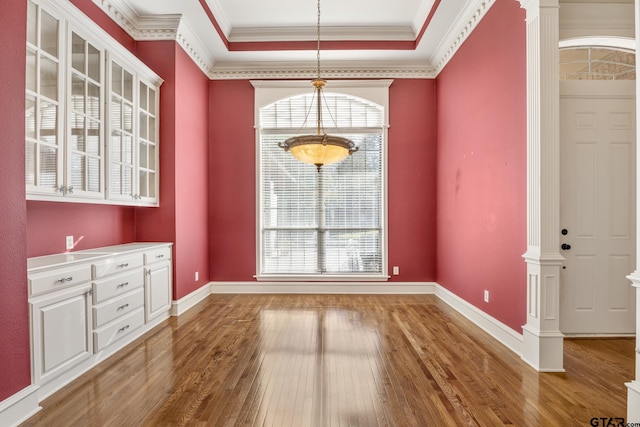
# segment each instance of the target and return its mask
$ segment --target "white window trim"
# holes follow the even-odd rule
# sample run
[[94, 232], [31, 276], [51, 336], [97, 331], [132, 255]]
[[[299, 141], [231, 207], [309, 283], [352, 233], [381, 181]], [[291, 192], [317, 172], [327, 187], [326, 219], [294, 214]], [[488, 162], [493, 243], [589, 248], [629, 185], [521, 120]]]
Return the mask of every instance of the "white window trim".
[[260, 152], [260, 109], [279, 100], [294, 96], [307, 94], [312, 92], [313, 88], [309, 81], [305, 80], [288, 81], [254, 80], [250, 81], [254, 88], [254, 118], [256, 162], [255, 166], [256, 174], [256, 273], [254, 277], [257, 281], [271, 281], [288, 282], [295, 281], [304, 282], [319, 281], [344, 282], [385, 281], [389, 279], [388, 270], [388, 138], [389, 116], [389, 87], [393, 82], [392, 78], [382, 80], [328, 80], [325, 91], [345, 94], [365, 99], [384, 107], [382, 136], [383, 140], [383, 161], [382, 170], [383, 178], [382, 199], [383, 203], [382, 214], [381, 235], [383, 240], [382, 249], [382, 272], [378, 274], [351, 274], [347, 275], [333, 274], [329, 275], [305, 274], [261, 274], [260, 269], [262, 233], [260, 231], [262, 198], [259, 172], [261, 163]]

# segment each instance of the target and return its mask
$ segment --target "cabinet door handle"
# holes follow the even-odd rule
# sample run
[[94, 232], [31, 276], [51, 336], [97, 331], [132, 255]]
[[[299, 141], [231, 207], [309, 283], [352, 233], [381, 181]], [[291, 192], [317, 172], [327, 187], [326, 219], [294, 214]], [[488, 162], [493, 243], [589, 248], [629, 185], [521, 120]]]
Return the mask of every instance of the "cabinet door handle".
[[73, 277], [72, 276], [65, 278], [61, 278], [55, 281], [57, 282], [54, 283], [63, 283], [68, 281], [72, 281], [73, 279]]
[[118, 332], [122, 332], [129, 328], [130, 326], [131, 325], [126, 325], [118, 329]]
[[163, 258], [164, 256], [164, 254], [160, 254], [155, 256], [157, 257], [155, 258]]
[[121, 306], [118, 307], [117, 310], [118, 311], [122, 310], [128, 307], [129, 306], [128, 302], [127, 304], [125, 304]]
[[129, 285], [129, 282], [125, 282], [120, 284], [117, 286], [117, 288], [121, 288], [125, 287]]
[[128, 266], [130, 264], [126, 263], [122, 263], [124, 264], [120, 264], [116, 267], [120, 268], [123, 268]]

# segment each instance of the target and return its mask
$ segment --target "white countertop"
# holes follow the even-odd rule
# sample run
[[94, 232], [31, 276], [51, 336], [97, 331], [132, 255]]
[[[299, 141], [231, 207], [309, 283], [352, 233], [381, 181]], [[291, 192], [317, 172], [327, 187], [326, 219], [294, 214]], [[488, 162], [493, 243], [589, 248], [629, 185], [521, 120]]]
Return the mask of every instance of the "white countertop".
[[40, 269], [46, 269], [54, 267], [72, 265], [78, 263], [96, 259], [104, 258], [121, 254], [144, 250], [157, 247], [172, 245], [172, 243], [162, 242], [134, 242], [124, 244], [63, 253], [27, 258], [27, 268], [31, 273]]

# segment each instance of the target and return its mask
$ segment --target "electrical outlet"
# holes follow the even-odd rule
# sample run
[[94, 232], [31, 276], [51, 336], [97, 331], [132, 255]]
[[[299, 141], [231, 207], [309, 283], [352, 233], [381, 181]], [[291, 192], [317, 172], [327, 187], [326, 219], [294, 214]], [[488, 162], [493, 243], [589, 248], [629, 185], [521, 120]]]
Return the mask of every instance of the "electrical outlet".
[[197, 282], [199, 279], [199, 272], [196, 271], [195, 274], [195, 281]]
[[66, 250], [72, 250], [74, 247], [74, 240], [73, 236], [66, 236], [65, 242], [65, 246]]
[[399, 275], [399, 266], [393, 266], [393, 275]]
[[484, 301], [485, 303], [489, 303], [489, 292], [488, 290], [484, 290]]

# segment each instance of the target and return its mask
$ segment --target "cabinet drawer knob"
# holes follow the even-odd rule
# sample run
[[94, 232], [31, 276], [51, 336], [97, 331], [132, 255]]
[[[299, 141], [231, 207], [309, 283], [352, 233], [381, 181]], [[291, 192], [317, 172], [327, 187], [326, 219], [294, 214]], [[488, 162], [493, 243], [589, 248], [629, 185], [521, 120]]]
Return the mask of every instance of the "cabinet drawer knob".
[[130, 264], [126, 263], [122, 263], [124, 264], [120, 264], [119, 263], [118, 268], [123, 268], [128, 266]]
[[122, 332], [126, 330], [130, 327], [130, 325], [126, 325], [118, 329], [118, 332]]
[[117, 288], [121, 288], [125, 287], [129, 285], [129, 282], [125, 282], [120, 284], [117, 286]]
[[72, 281], [73, 279], [73, 277], [72, 276], [65, 278], [61, 278], [55, 281], [57, 282], [54, 283], [64, 283], [68, 281]]
[[129, 306], [128, 302], [127, 304], [125, 304], [121, 306], [120, 305], [117, 309], [117, 311], [122, 310], [128, 307]]

